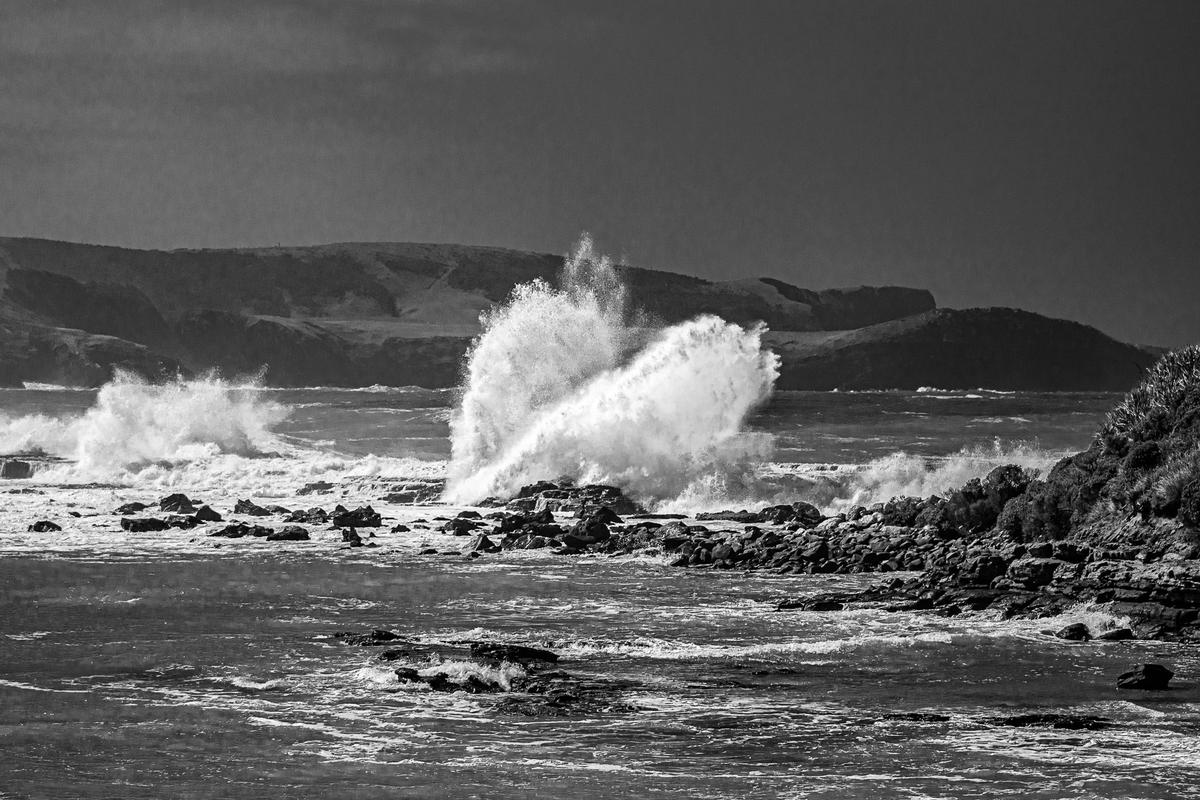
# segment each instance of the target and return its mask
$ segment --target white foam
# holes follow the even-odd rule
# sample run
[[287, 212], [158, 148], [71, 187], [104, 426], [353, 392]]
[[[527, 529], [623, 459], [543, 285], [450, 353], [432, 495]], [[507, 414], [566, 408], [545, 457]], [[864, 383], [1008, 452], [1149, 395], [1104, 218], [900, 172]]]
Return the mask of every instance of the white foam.
[[484, 330], [468, 356], [465, 393], [451, 420], [452, 453], [445, 496], [450, 502], [469, 503], [490, 495], [512, 494], [523, 484], [564, 475], [581, 482], [611, 483], [647, 500], [674, 498], [702, 476], [740, 471], [769, 452], [770, 436], [746, 434], [742, 427], [749, 412], [768, 397], [778, 372], [778, 357], [762, 348], [763, 327], [745, 329], [708, 315], [666, 329], [632, 356], [626, 355], [639, 336], [624, 314], [624, 292], [608, 259], [596, 256], [586, 236], [567, 262], [561, 290], [538, 281], [516, 288], [508, 304], [483, 319]]

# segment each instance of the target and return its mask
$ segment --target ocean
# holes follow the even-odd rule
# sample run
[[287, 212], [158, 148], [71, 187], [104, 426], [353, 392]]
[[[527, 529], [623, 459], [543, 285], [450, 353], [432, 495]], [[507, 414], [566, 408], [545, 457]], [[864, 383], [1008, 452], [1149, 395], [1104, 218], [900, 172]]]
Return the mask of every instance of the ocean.
[[[444, 481], [454, 449], [451, 419], [462, 398], [453, 391], [238, 388], [211, 378], [155, 388], [134, 381], [91, 392], [44, 387], [0, 391], [0, 443], [6, 451], [37, 449], [66, 458], [0, 489], [0, 798], [400, 797], [691, 798], [1161, 798], [1197, 796], [1200, 658], [1185, 646], [1155, 642], [1071, 643], [1046, 634], [1076, 620], [1102, 629], [1121, 623], [1095, 608], [1079, 608], [1054, 619], [1005, 621], [984, 615], [950, 617], [860, 609], [826, 612], [776, 612], [775, 598], [868, 585], [877, 575], [811, 576], [672, 568], [659, 555], [562, 557], [543, 551], [505, 551], [471, 559], [438, 525], [470, 503], [409, 505], [380, 501], [395, 486]], [[1043, 470], [1059, 456], [1085, 447], [1115, 396], [930, 390], [917, 392], [775, 393], [739, 427], [756, 445], [737, 462], [736, 481], [692, 481], [679, 496], [648, 500], [660, 511], [809, 499], [828, 509], [947, 489], [1009, 460]], [[338, 530], [312, 525], [310, 542], [212, 539], [204, 528], [148, 533], [123, 532], [112, 509], [181, 490], [226, 516], [238, 498], [295, 508], [371, 503], [386, 519], [368, 548], [344, 549]], [[523, 667], [450, 658], [437, 669], [497, 682], [513, 691], [493, 693], [440, 692], [396, 679], [396, 667], [432, 668], [421, 648], [453, 648], [474, 641], [521, 643], [555, 651], [559, 669], [599, 686], [607, 705], [529, 717], [504, 702], [520, 695]], [[1175, 669], [1177, 689], [1164, 693], [1116, 692], [1116, 675], [1145, 661]], [[1112, 725], [1096, 730], [1009, 727], [995, 720], [1029, 712], [1104, 716]], [[396, 632], [417, 654], [381, 661], [382, 648], [345, 645], [333, 634], [377, 629]], [[27, 532], [41, 518], [61, 524], [61, 533]], [[300, 487], [322, 480], [330, 493], [299, 495]]]

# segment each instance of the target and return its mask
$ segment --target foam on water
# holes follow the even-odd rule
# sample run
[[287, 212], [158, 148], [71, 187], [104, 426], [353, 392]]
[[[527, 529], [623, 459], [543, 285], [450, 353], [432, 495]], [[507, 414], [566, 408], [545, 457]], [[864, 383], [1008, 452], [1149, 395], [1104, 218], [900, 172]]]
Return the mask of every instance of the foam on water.
[[778, 371], [778, 357], [762, 348], [763, 327], [745, 329], [708, 315], [666, 328], [630, 356], [640, 337], [626, 316], [624, 291], [608, 258], [597, 257], [585, 236], [566, 263], [561, 289], [539, 281], [517, 287], [508, 303], [483, 319], [484, 330], [468, 355], [465, 392], [451, 420], [452, 451], [445, 499], [467, 504], [490, 495], [507, 495], [536, 480], [566, 475], [580, 482], [613, 483], [644, 500], [673, 498], [706, 475], [742, 473], [769, 454], [770, 436], [743, 432], [746, 415], [769, 396]]

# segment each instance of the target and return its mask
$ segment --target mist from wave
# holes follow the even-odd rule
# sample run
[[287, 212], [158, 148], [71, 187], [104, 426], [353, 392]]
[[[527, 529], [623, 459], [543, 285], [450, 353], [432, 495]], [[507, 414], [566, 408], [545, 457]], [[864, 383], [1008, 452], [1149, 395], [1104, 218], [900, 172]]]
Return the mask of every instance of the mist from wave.
[[483, 317], [483, 331], [467, 356], [465, 393], [451, 420], [451, 454], [445, 498], [452, 502], [474, 502], [490, 495], [511, 495], [523, 485], [545, 478], [568, 477], [580, 482], [615, 484], [642, 500], [663, 500], [680, 495], [693, 483], [714, 475], [747, 474], [771, 453], [771, 435], [745, 431], [747, 415], [769, 397], [778, 372], [778, 358], [762, 346], [763, 327], [745, 328], [705, 315], [664, 329], [645, 343], [627, 315], [625, 290], [608, 258], [596, 255], [590, 239], [585, 235], [565, 263], [560, 289], [539, 280], [516, 287], [508, 303]]

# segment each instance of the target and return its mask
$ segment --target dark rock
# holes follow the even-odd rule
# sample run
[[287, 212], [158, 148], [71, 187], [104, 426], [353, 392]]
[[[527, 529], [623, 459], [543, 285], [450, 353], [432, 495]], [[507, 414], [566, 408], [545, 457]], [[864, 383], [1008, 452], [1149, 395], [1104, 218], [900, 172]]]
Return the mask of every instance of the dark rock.
[[841, 600], [819, 597], [811, 597], [809, 598], [788, 598], [778, 601], [775, 607], [776, 611], [791, 610], [796, 610], [820, 612], [837, 611], [843, 610], [845, 606]]
[[481, 534], [473, 539], [468, 546], [470, 550], [480, 552], [489, 553], [498, 552], [501, 548], [485, 535]]
[[1169, 689], [1168, 684], [1174, 675], [1172, 671], [1159, 664], [1144, 664], [1119, 676], [1117, 680], [1117, 689], [1136, 690], [1163, 691]]
[[147, 504], [136, 502], [131, 502], [122, 505], [115, 509], [112, 513], [118, 515], [122, 515], [139, 513], [149, 507]]
[[1118, 628], [1113, 630], [1107, 631], [1099, 634], [1094, 638], [1099, 641], [1117, 641], [1130, 640], [1134, 638], [1134, 632], [1129, 628]]
[[223, 521], [221, 515], [206, 504], [197, 509], [193, 516], [196, 521], [200, 523], [217, 522]]
[[185, 495], [181, 493], [176, 493], [163, 498], [159, 502], [159, 509], [164, 512], [183, 514], [190, 514], [195, 513], [196, 509], [192, 501]]
[[296, 510], [287, 515], [284, 521], [290, 523], [299, 523], [315, 525], [329, 523], [329, 515], [322, 509], [318, 507], [314, 507], [307, 510]]
[[535, 663], [556, 663], [559, 655], [547, 650], [520, 645], [478, 642], [471, 644], [471, 653], [472, 657], [498, 661], [507, 661], [524, 665]]
[[272, 513], [267, 509], [256, 504], [249, 500], [243, 499], [239, 499], [236, 503], [232, 513], [241, 515], [256, 516], [268, 516]]
[[273, 529], [255, 525], [251, 525], [244, 523], [236, 523], [227, 526], [218, 531], [210, 532], [209, 537], [236, 538], [240, 538], [248, 536], [264, 538], [274, 533]]
[[187, 515], [173, 514], [167, 516], [164, 521], [172, 528], [187, 530], [197, 527], [200, 523], [193, 515]]
[[384, 629], [374, 629], [367, 633], [335, 632], [334, 638], [341, 640], [343, 644], [358, 646], [379, 646], [402, 639], [400, 635]]
[[267, 541], [308, 541], [310, 538], [309, 532], [303, 527], [292, 525], [286, 525], [278, 530], [265, 536]]
[[330, 518], [330, 523], [336, 527], [350, 527], [354, 528], [369, 527], [379, 527], [382, 523], [381, 515], [375, 512], [369, 505], [358, 508], [351, 512], [338, 504]]
[[121, 518], [121, 528], [126, 531], [137, 533], [146, 532], [155, 532], [168, 530], [171, 526], [167, 521], [155, 518]]
[[344, 543], [348, 543], [351, 547], [360, 547], [364, 545], [364, 543], [361, 537], [354, 528], [350, 528], [341, 530], [342, 540]]
[[325, 481], [319, 481], [308, 483], [298, 490], [297, 494], [303, 496], [305, 495], [329, 493], [333, 488], [333, 484]]
[[401, 533], [408, 532], [411, 530], [408, 526], [401, 524], [397, 524], [390, 529], [390, 533]]
[[28, 532], [53, 532], [62, 531], [61, 527], [52, 521], [45, 520], [41, 520], [36, 522], [28, 527]]
[[435, 548], [427, 548], [420, 551], [418, 555], [437, 555], [439, 551]]
[[1080, 623], [1074, 623], [1068, 625], [1057, 631], [1054, 635], [1060, 639], [1074, 641], [1089, 641], [1092, 636], [1086, 624]]
[[1052, 713], [1033, 713], [1027, 714], [1003, 717], [994, 717], [986, 720], [992, 724], [1014, 727], [1032, 727], [1074, 730], [1100, 730], [1111, 727], [1113, 723], [1107, 718], [1091, 715]]
[[461, 519], [479, 520], [482, 519], [482, 515], [478, 512], [470, 510], [464, 510], [455, 516]]
[[441, 531], [457, 536], [466, 536], [478, 528], [483, 527], [481, 523], [468, 519], [455, 518], [448, 521], [441, 526]]

